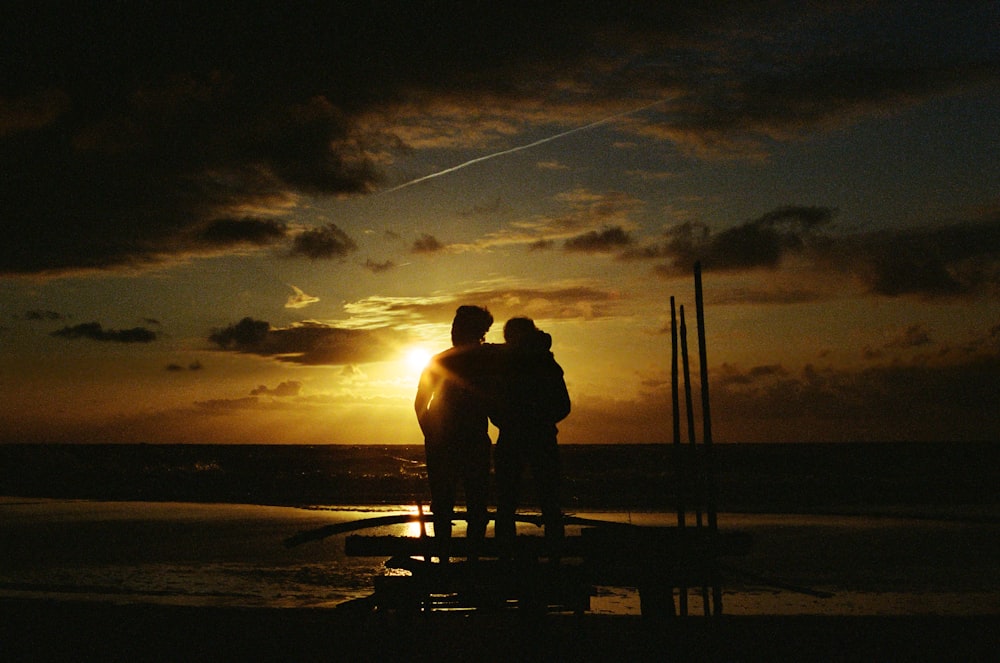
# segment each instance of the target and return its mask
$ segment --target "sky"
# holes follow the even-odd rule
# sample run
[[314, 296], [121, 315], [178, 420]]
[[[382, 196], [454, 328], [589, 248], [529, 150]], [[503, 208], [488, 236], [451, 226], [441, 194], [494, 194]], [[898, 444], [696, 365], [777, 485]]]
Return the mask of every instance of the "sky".
[[561, 443], [671, 442], [671, 298], [684, 309], [694, 393], [699, 395], [693, 268], [701, 263], [713, 441], [721, 443], [999, 439], [1000, 428], [1000, 39], [1000, 4], [993, 2], [659, 2], [430, 2], [270, 3], [19, 3], [5, 8], [0, 70], [0, 442], [421, 444], [411, 402], [426, 356], [448, 347], [450, 320], [459, 304], [486, 305], [496, 318], [487, 340], [502, 343], [502, 324], [512, 316], [530, 316], [550, 335], [574, 405], [559, 431]]

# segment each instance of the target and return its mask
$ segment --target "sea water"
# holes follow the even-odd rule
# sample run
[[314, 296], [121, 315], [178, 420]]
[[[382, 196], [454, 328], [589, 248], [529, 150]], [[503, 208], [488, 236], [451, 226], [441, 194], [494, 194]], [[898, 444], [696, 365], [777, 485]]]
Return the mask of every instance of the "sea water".
[[[374, 578], [387, 572], [382, 558], [346, 557], [343, 534], [288, 547], [282, 542], [297, 533], [372, 517], [416, 512], [410, 505], [288, 507], [238, 504], [47, 499], [0, 497], [0, 597], [246, 607], [333, 607], [371, 594]], [[992, 519], [721, 513], [718, 519], [720, 530], [747, 531], [754, 539], [749, 555], [725, 560], [723, 610], [730, 614], [953, 614], [957, 615], [1000, 614], [1000, 526]], [[590, 606], [594, 613], [639, 614], [638, 595], [632, 587], [596, 587]], [[575, 513], [584, 517], [643, 525], [674, 525], [676, 516], [666, 511], [613, 511]], [[417, 534], [413, 524], [366, 529], [365, 534]], [[692, 589], [689, 607], [694, 615], [701, 609], [700, 588]], [[523, 524], [519, 534], [541, 534], [535, 526]]]

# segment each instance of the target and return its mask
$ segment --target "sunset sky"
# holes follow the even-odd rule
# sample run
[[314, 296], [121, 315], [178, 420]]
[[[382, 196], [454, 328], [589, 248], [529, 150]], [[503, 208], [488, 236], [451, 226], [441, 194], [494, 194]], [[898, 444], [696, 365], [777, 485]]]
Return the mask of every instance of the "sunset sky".
[[0, 70], [0, 442], [421, 443], [411, 404], [423, 357], [447, 347], [450, 320], [458, 304], [487, 305], [497, 321], [486, 340], [500, 343], [505, 319], [527, 314], [550, 334], [573, 401], [573, 412], [560, 428], [561, 443], [670, 442], [670, 296], [686, 309], [691, 350], [696, 350], [692, 266], [703, 263], [713, 436], [717, 442], [996, 440], [1000, 434], [1000, 8], [997, 2], [658, 2], [343, 2], [315, 11], [293, 3], [162, 3], [24, 3], [3, 12]]

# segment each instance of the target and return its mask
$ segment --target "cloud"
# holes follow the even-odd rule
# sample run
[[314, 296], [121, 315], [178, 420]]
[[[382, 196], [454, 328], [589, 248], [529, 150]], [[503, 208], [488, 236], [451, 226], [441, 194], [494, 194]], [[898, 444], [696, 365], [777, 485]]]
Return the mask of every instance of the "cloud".
[[193, 371], [198, 371], [203, 369], [201, 362], [196, 360], [197, 361], [190, 362], [186, 368], [182, 365], [177, 363], [169, 363], [164, 369], [170, 372], [178, 372], [186, 370]]
[[965, 296], [1000, 286], [1000, 216], [980, 221], [963, 221], [939, 226], [872, 233], [844, 239], [823, 255], [833, 266], [859, 274], [872, 293], [889, 296], [914, 295], [924, 297], [944, 297]]
[[289, 284], [289, 286], [293, 291], [286, 302], [284, 307], [294, 309], [303, 308], [321, 300], [317, 297], [304, 293], [299, 287]]
[[193, 404], [202, 410], [211, 413], [224, 413], [232, 411], [238, 411], [254, 409], [260, 406], [260, 400], [255, 396], [249, 396], [247, 397], [232, 399], [213, 399], [202, 401], [197, 401]]
[[903, 349], [917, 347], [932, 343], [929, 333], [920, 325], [915, 324], [908, 327], [886, 343], [884, 347], [889, 348], [898, 348]]
[[23, 96], [11, 98], [0, 98], [0, 138], [10, 135], [37, 130], [50, 124], [70, 109], [70, 99], [66, 92], [53, 88], [48, 88], [29, 93]]
[[[275, 12], [271, 6], [206, 6], [195, 12], [173, 4], [52, 7], [27, 4], [10, 9], [5, 18], [19, 29], [0, 44], [0, 173], [0, 209], [4, 210], [4, 242], [0, 244], [0, 274], [57, 274], [143, 268], [196, 255], [242, 250], [282, 241], [284, 217], [307, 197], [365, 195], [384, 185], [383, 169], [398, 152], [445, 147], [502, 149], [527, 128], [549, 130], [553, 135], [653, 102], [663, 104], [617, 122], [617, 131], [671, 144], [689, 155], [763, 157], [770, 141], [787, 141], [998, 81], [998, 67], [987, 26], [993, 23], [991, 3], [973, 3], [942, 21], [935, 4], [856, 3], [831, 9], [821, 5], [657, 2], [593, 3], [570, 13], [545, 3], [479, 3], [459, 10], [451, 3], [330, 3]], [[294, 244], [293, 256], [340, 257], [347, 243], [324, 229]]]
[[386, 361], [392, 358], [395, 352], [409, 341], [409, 336], [404, 332], [386, 328], [372, 329], [358, 329], [338, 327], [316, 322], [302, 322], [285, 328], [274, 328], [267, 322], [247, 317], [234, 324], [212, 331], [208, 339], [221, 350], [252, 354], [284, 362], [308, 365], [337, 365]]
[[632, 244], [633, 240], [629, 233], [617, 226], [598, 231], [591, 231], [566, 240], [563, 246], [567, 251], [587, 253], [608, 253], [625, 246]]
[[[817, 281], [839, 276], [844, 286], [853, 281], [872, 294], [892, 297], [949, 298], [988, 294], [1000, 288], [1000, 216], [995, 215], [922, 227], [853, 233], [835, 233], [832, 223], [836, 210], [824, 207], [784, 206], [742, 224], [714, 233], [704, 224], [693, 220], [670, 227], [661, 241], [628, 248], [618, 255], [623, 260], [658, 260], [655, 271], [670, 278], [688, 273], [695, 261], [701, 261], [704, 271], [732, 272], [758, 270], [777, 271], [794, 256], [796, 268], [812, 274]], [[799, 302], [832, 295], [831, 288], [810, 290], [800, 284], [769, 291], [734, 291], [727, 300], [745, 302], [784, 301]]]
[[496, 321], [519, 315], [526, 315], [539, 320], [566, 319], [591, 320], [614, 316], [622, 306], [627, 306], [628, 298], [618, 291], [605, 289], [588, 284], [560, 284], [536, 288], [512, 284], [505, 286], [475, 288], [443, 296], [414, 298], [374, 296], [345, 304], [345, 309], [351, 317], [351, 326], [368, 328], [399, 327], [417, 328], [428, 323], [442, 324], [450, 323], [458, 306], [464, 304], [486, 306], [493, 314]]
[[223, 218], [211, 220], [203, 227], [198, 229], [195, 236], [199, 243], [228, 247], [246, 243], [259, 246], [273, 243], [284, 238], [286, 234], [285, 224], [274, 220], [246, 217], [241, 219], [229, 218]]
[[258, 347], [262, 347], [267, 339], [268, 334], [271, 328], [269, 322], [256, 320], [249, 317], [245, 317], [237, 323], [214, 331], [209, 335], [209, 340], [223, 349], [232, 349], [240, 351], [252, 350]]
[[25, 320], [32, 320], [36, 321], [40, 320], [55, 321], [64, 319], [63, 314], [49, 310], [29, 310], [24, 315]]
[[390, 271], [396, 268], [396, 264], [392, 260], [387, 260], [383, 262], [377, 262], [370, 259], [367, 259], [364, 264], [364, 268], [373, 273], [377, 274]]
[[[891, 439], [913, 441], [933, 441], [962, 439], [983, 441], [994, 438], [1000, 430], [1000, 416], [983, 414], [995, 412], [995, 395], [1000, 387], [1000, 355], [982, 354], [952, 362], [929, 363], [918, 357], [911, 361], [872, 366], [859, 371], [807, 366], [796, 374], [783, 368], [758, 375], [726, 365], [711, 383], [713, 416], [724, 430], [737, 423], [743, 435], [752, 435], [755, 428], [772, 431], [796, 430], [800, 440], [838, 441], [842, 440]], [[730, 441], [749, 441], [733, 428]]]
[[304, 231], [295, 237], [290, 253], [293, 256], [300, 256], [315, 260], [319, 259], [342, 258], [357, 250], [357, 245], [345, 232], [332, 222], [321, 227]]
[[696, 261], [701, 261], [704, 270], [728, 271], [778, 267], [783, 257], [791, 253], [801, 252], [812, 244], [825, 240], [817, 231], [831, 223], [836, 210], [822, 207], [788, 206], [776, 209], [748, 222], [722, 231], [713, 235], [708, 227], [698, 222], [684, 222], [669, 229], [662, 243], [643, 246], [622, 254], [623, 259], [668, 259], [669, 263], [661, 266], [662, 272], [673, 275], [686, 273]]
[[302, 387], [302, 383], [298, 381], [281, 382], [274, 390], [262, 385], [250, 391], [251, 396], [266, 395], [280, 398], [296, 396], [300, 393]]
[[411, 250], [414, 253], [427, 253], [427, 254], [440, 252], [446, 248], [438, 239], [429, 234], [424, 234], [414, 241]]
[[595, 191], [581, 187], [555, 195], [553, 202], [557, 207], [553, 212], [515, 221], [508, 228], [489, 233], [467, 247], [471, 250], [479, 250], [497, 247], [523, 245], [532, 250], [552, 248], [557, 241], [568, 243], [568, 250], [599, 253], [611, 251], [615, 246], [626, 246], [633, 242], [629, 232], [637, 225], [631, 220], [643, 207], [642, 201], [628, 194], [618, 191]]
[[105, 329], [97, 322], [90, 322], [66, 327], [51, 333], [52, 336], [70, 339], [86, 339], [103, 342], [134, 343], [147, 343], [153, 341], [157, 338], [156, 333], [143, 327], [138, 327], [123, 330]]

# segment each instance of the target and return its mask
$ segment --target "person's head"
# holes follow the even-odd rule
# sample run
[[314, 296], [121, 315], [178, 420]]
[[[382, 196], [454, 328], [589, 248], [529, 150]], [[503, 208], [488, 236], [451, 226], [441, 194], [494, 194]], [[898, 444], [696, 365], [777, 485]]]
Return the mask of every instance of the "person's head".
[[525, 317], [515, 317], [510, 319], [505, 323], [503, 332], [505, 342], [511, 345], [520, 346], [527, 344], [539, 331], [532, 319]]
[[492, 315], [486, 308], [469, 305], [463, 305], [458, 308], [454, 317], [451, 330], [451, 337], [453, 345], [462, 345], [479, 344], [483, 342], [486, 334], [494, 320]]

